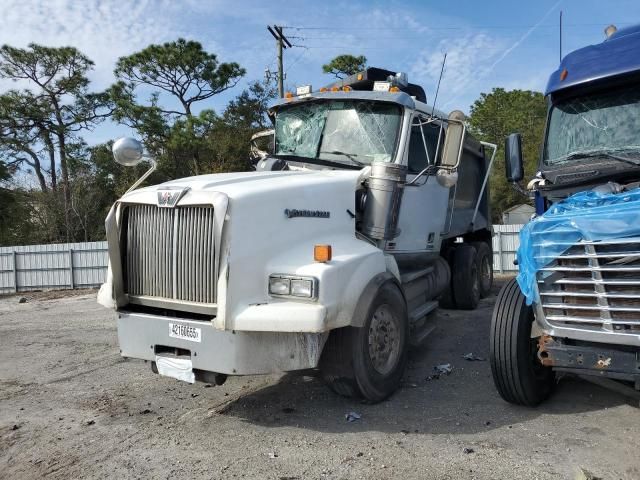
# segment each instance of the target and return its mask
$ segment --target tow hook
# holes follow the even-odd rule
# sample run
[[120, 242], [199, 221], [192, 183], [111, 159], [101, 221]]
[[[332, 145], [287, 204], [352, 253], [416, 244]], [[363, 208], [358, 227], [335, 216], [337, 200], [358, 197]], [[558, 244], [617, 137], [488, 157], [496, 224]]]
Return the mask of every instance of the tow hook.
[[540, 335], [538, 342], [538, 357], [540, 361], [543, 366], [553, 366], [555, 362], [549, 351], [547, 349], [547, 344], [552, 343], [554, 339], [548, 335]]

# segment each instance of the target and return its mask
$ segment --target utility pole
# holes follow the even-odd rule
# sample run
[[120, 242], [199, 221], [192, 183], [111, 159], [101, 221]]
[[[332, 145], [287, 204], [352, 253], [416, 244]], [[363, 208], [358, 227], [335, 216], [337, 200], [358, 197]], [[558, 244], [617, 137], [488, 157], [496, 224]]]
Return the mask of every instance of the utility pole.
[[283, 50], [287, 48], [291, 48], [293, 46], [282, 32], [282, 27], [274, 25], [275, 26], [268, 26], [267, 29], [276, 40], [277, 45], [278, 61], [278, 93], [280, 98], [284, 98], [284, 87], [283, 80], [284, 82], [283, 59]]

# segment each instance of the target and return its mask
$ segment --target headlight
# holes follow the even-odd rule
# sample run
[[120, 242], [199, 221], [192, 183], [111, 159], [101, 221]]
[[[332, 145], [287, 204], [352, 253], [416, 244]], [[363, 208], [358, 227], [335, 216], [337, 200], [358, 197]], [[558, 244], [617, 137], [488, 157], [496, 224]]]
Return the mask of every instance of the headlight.
[[294, 296], [311, 298], [313, 295], [313, 281], [304, 279], [298, 279], [294, 280], [291, 280], [291, 295]]
[[303, 277], [284, 275], [271, 275], [269, 278], [269, 294], [276, 296], [288, 296], [312, 299], [317, 298], [318, 282], [316, 278], [310, 277]]
[[269, 293], [276, 295], [289, 295], [290, 293], [291, 282], [289, 278], [276, 277], [272, 276], [269, 279]]

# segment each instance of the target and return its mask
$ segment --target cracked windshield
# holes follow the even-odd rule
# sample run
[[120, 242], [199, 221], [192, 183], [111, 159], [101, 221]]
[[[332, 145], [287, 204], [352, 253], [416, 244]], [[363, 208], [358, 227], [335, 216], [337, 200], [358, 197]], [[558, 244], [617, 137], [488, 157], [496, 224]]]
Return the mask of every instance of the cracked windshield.
[[566, 100], [554, 106], [551, 112], [548, 129], [548, 136], [545, 151], [545, 164], [558, 164], [573, 160], [601, 156], [613, 158], [635, 159], [640, 157], [640, 90], [634, 85], [623, 90], [602, 94], [591, 94]]
[[401, 119], [401, 109], [398, 105], [364, 101], [335, 101], [329, 102], [299, 104], [280, 110], [276, 118], [275, 128], [276, 132], [276, 155], [288, 155], [358, 166], [369, 164], [374, 161], [390, 162], [393, 158]]

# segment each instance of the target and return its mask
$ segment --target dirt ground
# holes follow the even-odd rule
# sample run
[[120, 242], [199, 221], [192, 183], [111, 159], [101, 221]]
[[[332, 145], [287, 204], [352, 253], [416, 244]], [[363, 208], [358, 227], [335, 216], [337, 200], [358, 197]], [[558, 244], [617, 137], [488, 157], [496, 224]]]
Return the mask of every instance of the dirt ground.
[[[466, 361], [461, 357], [468, 353], [487, 358], [490, 316], [495, 296], [485, 299], [476, 312], [439, 311], [436, 329], [423, 348], [413, 352], [402, 389], [386, 402], [370, 406], [334, 395], [315, 376], [291, 375], [230, 378], [224, 386], [190, 385], [152, 374], [149, 363], [121, 358], [116, 344], [115, 314], [96, 304], [94, 294], [51, 299], [35, 296], [20, 304], [19, 297], [0, 298], [0, 478], [169, 478], [362, 479], [395, 478], [412, 479], [587, 478], [581, 468], [602, 479], [640, 479], [640, 411], [619, 395], [578, 379], [562, 378], [552, 399], [537, 410], [505, 404], [494, 390], [488, 361]], [[452, 374], [428, 381], [436, 364], [452, 363]], [[347, 422], [344, 415], [352, 411], [361, 415], [361, 420]]]

